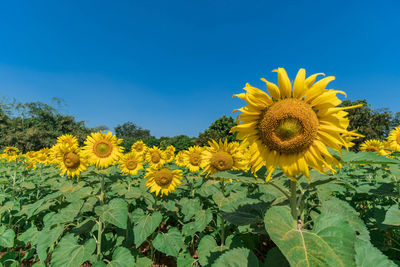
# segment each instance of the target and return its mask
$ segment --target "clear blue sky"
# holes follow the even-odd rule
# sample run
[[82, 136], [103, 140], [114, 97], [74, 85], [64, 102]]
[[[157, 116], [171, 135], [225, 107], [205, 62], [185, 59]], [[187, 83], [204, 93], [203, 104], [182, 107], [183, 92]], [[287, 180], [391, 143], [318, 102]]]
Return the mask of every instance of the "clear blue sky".
[[400, 21], [399, 17], [400, 1], [220, 1], [216, 0], [184, 1], [16, 1], [10, 0], [0, 2], [0, 93], [23, 102], [36, 101], [51, 103], [52, 96], [64, 99], [68, 106], [60, 110], [86, 122], [88, 126], [107, 125], [110, 129], [129, 120], [149, 130], [157, 137], [184, 134], [195, 137], [213, 121], [224, 114], [230, 115], [233, 109], [243, 106], [244, 102], [232, 98], [232, 94], [240, 93], [246, 82], [264, 89], [261, 77], [276, 82], [276, 74], [270, 72], [277, 67], [285, 67], [293, 80], [298, 68], [305, 67], [308, 74], [320, 72], [336, 76], [331, 88], [347, 91], [348, 99], [366, 99], [375, 108], [389, 107], [394, 113], [400, 111]]

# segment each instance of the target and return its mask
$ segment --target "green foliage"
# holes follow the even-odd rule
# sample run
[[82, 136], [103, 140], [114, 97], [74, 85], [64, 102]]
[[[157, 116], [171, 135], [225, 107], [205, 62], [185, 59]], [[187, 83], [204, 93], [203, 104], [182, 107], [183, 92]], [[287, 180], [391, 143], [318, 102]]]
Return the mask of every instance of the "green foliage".
[[364, 138], [357, 139], [353, 141], [356, 144], [353, 149], [358, 149], [359, 145], [366, 140], [371, 139], [375, 139], [382, 140], [386, 138], [389, 134], [390, 130], [396, 126], [400, 125], [400, 111], [394, 115], [390, 110], [386, 109], [372, 109], [370, 104], [368, 104], [366, 100], [355, 100], [357, 101], [344, 100], [340, 106], [346, 107], [355, 105], [359, 104], [363, 104], [363, 106], [358, 108], [346, 110], [349, 114], [348, 117], [350, 121], [348, 130], [357, 130], [357, 132], [365, 136]]
[[234, 119], [230, 116], [228, 117], [224, 115], [225, 116], [223, 116], [219, 118], [210, 125], [208, 129], [201, 133], [199, 133], [199, 135], [195, 142], [198, 145], [203, 146], [207, 146], [209, 141], [212, 139], [216, 140], [228, 138], [226, 139], [230, 142], [236, 140], [236, 133], [231, 133], [230, 131], [232, 127], [236, 125], [236, 123]]

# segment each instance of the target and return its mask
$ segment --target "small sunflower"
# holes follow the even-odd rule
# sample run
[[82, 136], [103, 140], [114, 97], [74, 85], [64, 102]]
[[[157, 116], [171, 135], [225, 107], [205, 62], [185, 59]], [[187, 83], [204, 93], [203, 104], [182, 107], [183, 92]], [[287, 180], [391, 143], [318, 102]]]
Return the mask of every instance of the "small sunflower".
[[389, 139], [387, 139], [390, 144], [390, 147], [392, 151], [400, 151], [400, 126], [398, 126], [393, 129], [393, 131], [392, 129], [388, 138]]
[[68, 177], [75, 177], [75, 176], [79, 177], [80, 173], [84, 171], [88, 168], [88, 162], [86, 158], [82, 153], [80, 148], [76, 145], [71, 146], [67, 143], [57, 145], [57, 153], [54, 154], [62, 175], [67, 174]]
[[180, 153], [179, 151], [175, 157], [175, 161], [176, 165], [181, 166], [179, 167], [184, 167], [185, 165], [184, 155], [185, 151], [180, 151]]
[[254, 155], [256, 159], [253, 163], [253, 171], [258, 171], [263, 165], [267, 167], [268, 173], [266, 180], [270, 179], [273, 171], [278, 166], [282, 169], [286, 176], [295, 181], [298, 175], [303, 174], [309, 179], [309, 167], [313, 168], [322, 173], [326, 173], [326, 167], [335, 173], [334, 167], [339, 163], [328, 151], [327, 146], [340, 152], [342, 147], [349, 148], [349, 143], [344, 139], [344, 135], [351, 135], [347, 130], [349, 123], [345, 110], [361, 106], [343, 107], [337, 107], [341, 102], [336, 95], [343, 92], [331, 89], [325, 89], [329, 82], [335, 79], [334, 77], [327, 77], [315, 82], [317, 76], [322, 74], [314, 74], [307, 78], [304, 69], [300, 69], [292, 86], [286, 72], [282, 67], [274, 71], [278, 73], [278, 86], [262, 78], [261, 80], [265, 82], [270, 95], [259, 89], [246, 84], [245, 88], [246, 92], [234, 95], [247, 102], [247, 106], [238, 109], [241, 113], [237, 119], [238, 125], [232, 128], [232, 132], [237, 132], [237, 138], [249, 144], [255, 143], [257, 147]]
[[119, 161], [119, 167], [123, 173], [134, 175], [136, 175], [140, 169], [143, 169], [142, 159], [143, 158], [136, 153], [137, 152], [132, 151], [122, 156]]
[[246, 162], [244, 161], [243, 154], [238, 150], [239, 146], [235, 143], [228, 143], [226, 139], [223, 143], [220, 139], [218, 144], [215, 140], [209, 141], [209, 146], [201, 154], [202, 158], [202, 162], [201, 166], [203, 169], [203, 173], [207, 173], [207, 176], [218, 172], [243, 169], [246, 165]]
[[146, 182], [146, 186], [150, 189], [150, 193], [155, 192], [156, 195], [161, 194], [161, 196], [166, 195], [175, 190], [176, 186], [181, 185], [182, 174], [182, 170], [171, 170], [167, 168], [156, 169], [152, 168], [147, 172], [145, 177], [147, 178]]
[[172, 145], [168, 147], [164, 150], [164, 157], [166, 162], [171, 162], [174, 158], [175, 153], [175, 149]]
[[151, 147], [153, 148], [148, 148], [145, 156], [145, 160], [149, 163], [151, 167], [156, 168], [161, 167], [165, 162], [165, 157], [163, 151], [159, 148], [155, 146]]
[[140, 140], [136, 141], [133, 145], [132, 143], [131, 150], [131, 151], [135, 151], [137, 154], [138, 155], [144, 156], [145, 152], [146, 154], [147, 148], [147, 147], [142, 140]]
[[68, 144], [72, 146], [77, 145], [75, 146], [79, 146], [78, 139], [74, 136], [70, 134], [64, 134], [66, 135], [62, 135], [57, 138], [57, 143], [60, 144]]
[[199, 146], [192, 146], [186, 151], [185, 152], [184, 156], [185, 166], [192, 172], [196, 172], [200, 170], [200, 166], [202, 162], [202, 157], [201, 155], [203, 151], [203, 148]]
[[97, 167], [102, 168], [106, 168], [111, 165], [115, 164], [122, 155], [123, 147], [119, 146], [123, 139], [118, 139], [109, 131], [107, 134], [101, 131], [96, 133], [91, 133], [87, 138], [85, 142], [85, 146], [83, 148], [83, 153], [89, 160], [90, 164], [96, 164]]
[[14, 147], [5, 147], [3, 151], [3, 153], [4, 153], [11, 156], [15, 156], [20, 152], [18, 148]]
[[53, 159], [51, 156], [51, 150], [48, 148], [43, 148], [35, 153], [35, 156], [34, 161], [41, 164], [48, 165], [52, 163]]
[[380, 155], [385, 155], [389, 154], [384, 150], [384, 143], [381, 141], [374, 139], [370, 139], [372, 140], [367, 140], [360, 145], [360, 149], [361, 151], [370, 152], [374, 152]]

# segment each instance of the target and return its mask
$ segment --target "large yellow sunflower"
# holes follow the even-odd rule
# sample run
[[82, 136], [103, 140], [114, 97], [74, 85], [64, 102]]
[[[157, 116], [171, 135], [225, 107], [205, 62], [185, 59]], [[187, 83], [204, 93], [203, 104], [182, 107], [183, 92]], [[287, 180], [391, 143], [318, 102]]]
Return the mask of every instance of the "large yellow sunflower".
[[140, 140], [136, 141], [133, 145], [132, 143], [131, 150], [131, 151], [135, 151], [138, 155], [144, 156], [145, 152], [146, 154], [147, 148], [147, 147], [142, 140]]
[[370, 152], [374, 152], [380, 155], [385, 155], [390, 154], [384, 150], [384, 143], [381, 141], [374, 139], [370, 139], [372, 140], [367, 140], [360, 145], [360, 149], [361, 151]]
[[166, 162], [170, 162], [174, 159], [175, 151], [175, 147], [171, 145], [167, 147], [164, 151], [164, 157]]
[[167, 168], [158, 169], [150, 168], [145, 177], [147, 178], [146, 182], [146, 186], [150, 189], [150, 193], [155, 192], [156, 195], [160, 194], [163, 195], [167, 195], [171, 192], [175, 190], [176, 186], [177, 186], [181, 183], [182, 175], [182, 170], [171, 170]]
[[67, 174], [68, 177], [75, 177], [75, 176], [79, 177], [80, 173], [84, 171], [88, 168], [88, 161], [86, 157], [82, 153], [80, 148], [76, 145], [71, 145], [67, 143], [63, 143], [55, 147], [57, 151], [52, 154], [56, 157], [56, 161], [60, 169], [62, 175]]
[[388, 142], [390, 142], [390, 147], [392, 151], [400, 151], [400, 126], [397, 126], [391, 131], [389, 136], [388, 138]]
[[362, 106], [342, 107], [337, 107], [341, 102], [336, 95], [343, 92], [325, 88], [334, 77], [327, 77], [315, 82], [317, 76], [322, 73], [312, 75], [306, 79], [305, 69], [300, 69], [292, 86], [286, 72], [282, 67], [274, 71], [278, 73], [278, 86], [262, 78], [266, 84], [269, 95], [263, 91], [248, 84], [244, 87], [245, 93], [234, 95], [247, 102], [247, 106], [237, 109], [242, 112], [238, 117], [238, 125], [232, 128], [232, 132], [238, 132], [237, 138], [249, 144], [255, 143], [258, 148], [254, 151], [256, 160], [253, 164], [253, 170], [256, 171], [264, 165], [267, 167], [268, 173], [266, 180], [269, 180], [274, 169], [279, 166], [288, 178], [296, 181], [296, 176], [303, 174], [309, 179], [309, 166], [324, 174], [328, 168], [334, 173], [333, 167], [339, 163], [329, 152], [327, 146], [339, 152], [342, 147], [348, 148], [349, 143], [344, 139], [344, 135], [358, 135], [347, 131], [349, 120], [345, 117], [348, 113], [343, 110]]
[[202, 158], [201, 153], [203, 152], [203, 148], [199, 146], [192, 146], [186, 151], [185, 152], [184, 157], [185, 165], [191, 172], [195, 172], [200, 170], [200, 166], [202, 162]]
[[203, 169], [203, 173], [207, 173], [207, 176], [219, 172], [224, 171], [244, 169], [247, 164], [244, 159], [243, 155], [239, 150], [239, 143], [228, 143], [226, 139], [223, 143], [220, 139], [218, 144], [215, 140], [209, 141], [209, 147], [203, 150], [202, 155], [201, 153], [202, 159], [201, 166]]
[[122, 139], [118, 139], [109, 131], [107, 134], [101, 131], [96, 133], [91, 133], [87, 138], [84, 145], [82, 153], [89, 159], [89, 163], [94, 164], [100, 168], [106, 168], [111, 165], [116, 163], [121, 156], [124, 148], [118, 145], [122, 142]]
[[136, 153], [137, 152], [132, 151], [122, 156], [120, 160], [119, 161], [119, 167], [123, 173], [134, 175], [136, 175], [140, 169], [143, 169], [142, 158], [141, 156]]
[[156, 168], [161, 167], [165, 162], [164, 155], [163, 151], [159, 148], [155, 146], [151, 147], [153, 148], [148, 148], [145, 156], [145, 160], [149, 163], [151, 167]]
[[60, 144], [60, 143], [63, 144], [65, 143], [70, 145], [72, 146], [77, 145], [75, 146], [79, 146], [78, 139], [74, 136], [70, 134], [64, 134], [66, 135], [62, 135], [58, 137], [57, 138], [57, 143]]

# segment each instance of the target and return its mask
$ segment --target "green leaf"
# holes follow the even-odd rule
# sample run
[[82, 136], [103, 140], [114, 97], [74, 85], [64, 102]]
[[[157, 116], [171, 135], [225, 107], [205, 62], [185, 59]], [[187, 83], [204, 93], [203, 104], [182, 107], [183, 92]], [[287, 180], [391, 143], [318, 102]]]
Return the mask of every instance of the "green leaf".
[[30, 243], [32, 245], [30, 246], [35, 246], [39, 237], [40, 233], [37, 229], [35, 225], [33, 225], [27, 230], [20, 235], [19, 235], [17, 239], [20, 241], [24, 242], [26, 244]]
[[134, 230], [134, 238], [136, 247], [138, 247], [146, 240], [148, 236], [152, 234], [160, 224], [162, 220], [162, 215], [161, 213], [157, 211], [152, 214], [144, 215], [146, 216], [141, 217], [137, 223], [134, 227], [133, 232]]
[[165, 254], [170, 256], [177, 257], [180, 251], [183, 247], [184, 246], [183, 237], [179, 230], [176, 228], [170, 228], [168, 232], [166, 233], [158, 233], [155, 239], [154, 239], [152, 243], [155, 249]]
[[239, 226], [241, 225], [245, 225], [262, 222], [266, 211], [269, 206], [267, 203], [256, 203], [254, 204], [248, 204], [239, 206], [239, 207], [232, 212], [222, 212], [223, 217], [229, 222]]
[[219, 267], [229, 267], [233, 266], [242, 267], [248, 267], [259, 266], [259, 262], [257, 258], [254, 254], [253, 252], [246, 248], [236, 248], [223, 253], [212, 265], [212, 266]]
[[350, 206], [347, 202], [340, 200], [336, 198], [332, 198], [329, 200], [322, 202], [322, 210], [321, 208], [322, 213], [330, 213], [335, 215], [339, 215], [344, 218], [358, 235], [358, 238], [368, 241], [369, 239], [370, 241], [369, 232], [360, 216], [354, 208]]
[[0, 246], [5, 247], [13, 247], [14, 245], [15, 234], [14, 230], [10, 229], [6, 229], [6, 225], [5, 227], [4, 225], [0, 227]]
[[[355, 234], [347, 238], [346, 234], [352, 233], [352, 228], [348, 225], [344, 219], [339, 219], [331, 221], [332, 222], [320, 220], [315, 228], [316, 232], [307, 231], [303, 229], [299, 229], [296, 221], [292, 217], [289, 209], [285, 207], [276, 207], [269, 208], [265, 216], [265, 227], [272, 240], [277, 245], [288, 261], [293, 266], [332, 266], [336, 267], [343, 266], [354, 266], [354, 263], [349, 262], [347, 258], [341, 258], [341, 255], [347, 255], [344, 250], [352, 250], [353, 243], [350, 241], [355, 238]], [[339, 238], [337, 244], [333, 245], [336, 234]], [[334, 217], [327, 213], [330, 219]]]
[[95, 211], [98, 216], [100, 216], [103, 221], [106, 222], [110, 223], [120, 228], [125, 229], [127, 228], [128, 211], [128, 207], [126, 202], [122, 199], [116, 198], [114, 198], [107, 204], [103, 206], [99, 206], [95, 207]]
[[182, 226], [182, 233], [186, 236], [192, 236], [197, 232], [202, 232], [208, 224], [212, 219], [212, 214], [210, 210], [206, 210], [198, 210], [193, 222], [188, 223]]
[[215, 259], [215, 252], [219, 252], [221, 255], [222, 251], [226, 250], [226, 247], [224, 247], [218, 246], [214, 238], [211, 235], [207, 235], [202, 237], [199, 243], [198, 248], [198, 255], [199, 263], [203, 266], [209, 266]]
[[378, 155], [373, 152], [360, 152], [356, 153], [348, 151], [342, 150], [343, 158], [342, 156], [342, 161], [346, 163], [363, 164], [400, 164], [400, 161], [395, 159], [391, 159], [384, 156]]
[[45, 261], [47, 257], [47, 250], [50, 246], [54, 244], [64, 231], [64, 227], [62, 226], [58, 226], [52, 229], [46, 228], [45, 228], [41, 231], [38, 239], [36, 249], [37, 247], [37, 251], [40, 261], [45, 262]]
[[115, 250], [112, 257], [112, 261], [108, 264], [107, 263], [107, 267], [131, 267], [135, 265], [135, 260], [128, 248], [123, 247], [119, 247], [115, 249]]
[[355, 258], [357, 266], [358, 267], [396, 267], [397, 265], [391, 261], [383, 254], [369, 242], [360, 239], [355, 242], [355, 249], [356, 253]]
[[273, 266], [286, 267], [290, 267], [289, 263], [288, 262], [285, 257], [279, 249], [278, 247], [274, 247], [268, 251], [265, 262], [266, 267], [267, 266]]
[[396, 226], [400, 226], [400, 210], [397, 204], [395, 204], [389, 208], [386, 214], [385, 219], [383, 222], [383, 224], [391, 225]]
[[183, 267], [194, 266], [194, 265], [196, 261], [187, 250], [185, 251], [183, 251], [178, 255], [177, 260], [177, 266], [179, 267]]
[[72, 234], [68, 234], [63, 237], [54, 251], [51, 258], [51, 262], [52, 266], [66, 266], [77, 267], [81, 266], [81, 264], [90, 259], [91, 255], [95, 251], [96, 247], [96, 241], [93, 239], [89, 239], [86, 243], [82, 245], [78, 244], [78, 237], [76, 237]]
[[184, 220], [186, 222], [192, 218], [200, 209], [201, 211], [201, 204], [199, 199], [197, 198], [191, 199], [185, 198], [181, 198], [178, 203], [181, 207], [181, 212], [185, 215]]
[[137, 258], [137, 262], [136, 266], [141, 267], [152, 267], [152, 260], [148, 259], [150, 258], [143, 257], [139, 257]]

